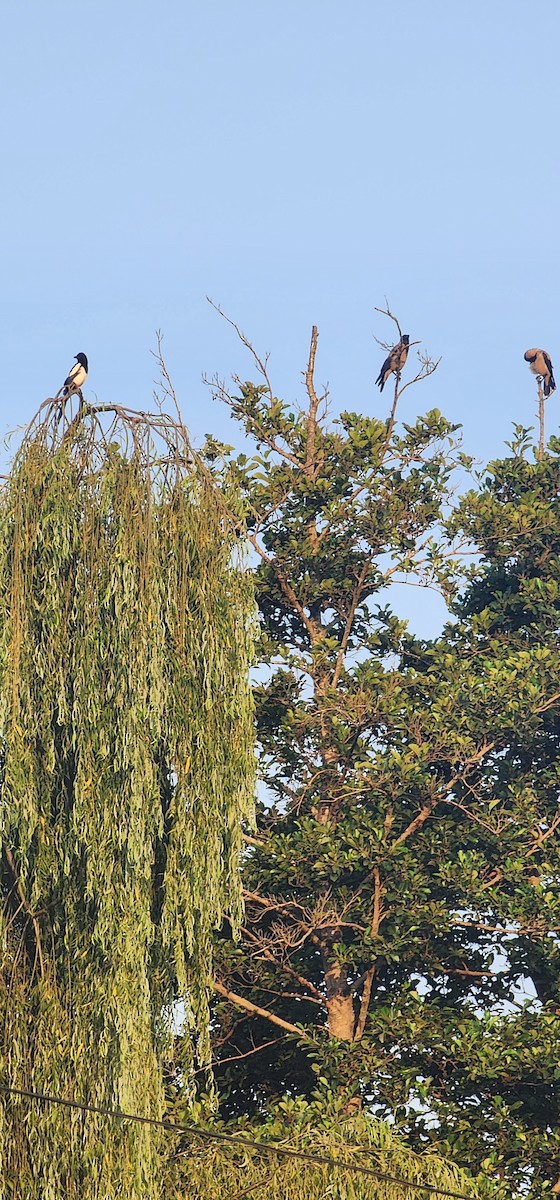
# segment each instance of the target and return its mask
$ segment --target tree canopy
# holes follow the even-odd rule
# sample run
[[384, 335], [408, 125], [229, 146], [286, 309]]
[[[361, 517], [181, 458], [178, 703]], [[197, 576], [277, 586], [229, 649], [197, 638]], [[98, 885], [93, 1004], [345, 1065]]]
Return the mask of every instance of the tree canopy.
[[[438, 364], [420, 351], [414, 380], [395, 372], [388, 413], [328, 415], [328, 397], [315, 391], [316, 329], [304, 379], [307, 405], [294, 409], [274, 395], [266, 361], [252, 351], [258, 380], [215, 385], [242, 431], [242, 454], [209, 435], [201, 455], [194, 453], [178, 416], [134, 414], [117, 406], [47, 403], [25, 437], [0, 500], [0, 729], [2, 740], [2, 1079], [35, 1090], [177, 1123], [174, 1132], [1, 1097], [2, 1197], [133, 1197], [247, 1195], [387, 1198], [433, 1188], [465, 1195], [542, 1197], [560, 1189], [560, 1022], [558, 589], [560, 585], [560, 443], [517, 427], [506, 456], [478, 474], [461, 446], [460, 431], [435, 409], [410, 419], [411, 382], [423, 388]], [[399, 614], [398, 589], [435, 589], [447, 611], [442, 630], [424, 638]], [[257, 825], [253, 825], [253, 716], [257, 735]], [[271, 1144], [327, 1159], [321, 1162], [272, 1155]], [[372, 1173], [345, 1170], [361, 1161]]]
[[[196, 462], [179, 421], [81, 405], [72, 417], [50, 401], [28, 431], [0, 499], [0, 703], [2, 746], [2, 972], [0, 980], [2, 1078], [20, 1087], [159, 1118], [165, 1107], [163, 1067], [171, 1051], [171, 1015], [180, 999], [185, 1010], [184, 1065], [186, 1069], [193, 1035], [200, 1060], [208, 1059], [208, 995], [212, 932], [226, 911], [234, 927], [239, 922], [241, 906], [238, 870], [242, 818], [250, 818], [253, 802], [252, 706], [247, 682], [253, 608], [251, 583], [239, 559], [239, 537], [209, 474]], [[161, 1133], [149, 1126], [114, 1122], [3, 1096], [0, 1111], [2, 1197], [154, 1197], [161, 1194]]]
[[[417, 1149], [431, 1144], [502, 1187], [546, 1195], [560, 1175], [558, 941], [558, 686], [559, 447], [555, 440], [532, 461], [529, 433], [518, 430], [508, 459], [490, 465], [458, 501], [456, 492], [472, 465], [461, 450], [456, 430], [438, 411], [398, 424], [405, 387], [397, 376], [390, 413], [376, 418], [345, 412], [333, 423], [314, 383], [315, 333], [306, 374], [306, 409], [295, 411], [275, 396], [264, 361], [253, 355], [261, 379], [218, 390], [254, 447], [240, 455], [209, 440], [207, 451], [217, 470], [241, 488], [253, 551], [261, 628], [256, 695], [260, 785], [257, 836], [248, 834], [243, 871], [247, 912], [239, 946], [225, 932], [217, 956], [215, 1059], [224, 1115], [263, 1114], [284, 1095], [313, 1097], [320, 1080], [326, 1106], [334, 1096], [388, 1118]], [[395, 583], [439, 589], [451, 618], [440, 636], [422, 640], [395, 612]], [[421, 356], [417, 373], [419, 384], [435, 365]]]

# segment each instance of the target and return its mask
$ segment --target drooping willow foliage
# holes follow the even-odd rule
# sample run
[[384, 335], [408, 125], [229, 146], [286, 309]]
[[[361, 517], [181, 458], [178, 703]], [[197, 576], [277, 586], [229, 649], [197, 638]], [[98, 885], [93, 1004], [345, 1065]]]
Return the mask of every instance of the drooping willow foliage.
[[[222, 499], [192, 454], [182, 425], [161, 413], [153, 417], [80, 406], [71, 420], [51, 402], [28, 430], [0, 499], [0, 715], [2, 882], [0, 1007], [2, 1022], [0, 1066], [1, 1082], [156, 1117], [163, 1112], [162, 1065], [169, 1051], [171, 1018], [180, 997], [202, 1060], [207, 1054], [207, 986], [211, 965], [211, 933], [226, 911], [235, 927], [241, 911], [238, 865], [242, 819], [250, 813], [253, 795], [252, 721], [248, 674], [253, 607], [248, 577], [240, 567], [238, 539]], [[161, 1137], [151, 1129], [0, 1095], [0, 1197], [30, 1200], [154, 1198], [160, 1195]]]
[[[233, 1144], [208, 1144], [190, 1136], [177, 1146], [174, 1159], [170, 1164], [166, 1196], [196, 1200], [214, 1200], [218, 1197], [240, 1198], [246, 1196], [254, 1200], [439, 1200], [438, 1196], [418, 1189], [420, 1184], [461, 1194], [476, 1200], [490, 1199], [493, 1191], [433, 1152], [417, 1153], [405, 1145], [387, 1123], [361, 1113], [349, 1118], [338, 1112], [324, 1113], [323, 1101], [309, 1104], [300, 1098], [280, 1103], [277, 1112], [256, 1130], [251, 1126], [237, 1130], [240, 1135], [333, 1160], [339, 1165], [333, 1166], [290, 1158]], [[344, 1169], [343, 1164], [351, 1168], [366, 1167], [390, 1178], [374, 1178], [355, 1170]]]

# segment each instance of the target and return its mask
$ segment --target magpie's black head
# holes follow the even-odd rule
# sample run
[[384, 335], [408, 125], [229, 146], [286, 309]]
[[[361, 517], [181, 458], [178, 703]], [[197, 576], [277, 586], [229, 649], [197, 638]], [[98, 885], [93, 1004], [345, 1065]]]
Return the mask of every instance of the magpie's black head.
[[81, 352], [75, 356], [75, 358], [85, 370], [87, 373], [88, 367], [88, 361], [86, 355]]
[[402, 342], [404, 345], [408, 345], [410, 340], [410, 335], [402, 335]]

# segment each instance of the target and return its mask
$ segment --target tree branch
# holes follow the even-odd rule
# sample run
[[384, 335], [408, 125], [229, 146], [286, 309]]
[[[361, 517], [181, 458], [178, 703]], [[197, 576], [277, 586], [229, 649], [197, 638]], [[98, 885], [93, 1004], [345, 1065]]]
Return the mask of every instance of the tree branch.
[[305, 375], [306, 386], [309, 399], [309, 407], [307, 423], [307, 441], [305, 467], [306, 474], [311, 475], [313, 468], [317, 422], [317, 413], [319, 401], [314, 384], [314, 373], [315, 361], [318, 338], [318, 327], [312, 326], [311, 340], [308, 363]]
[[307, 1040], [311, 1040], [304, 1030], [282, 1019], [275, 1014], [252, 1003], [239, 994], [235, 993], [216, 980], [214, 980], [213, 985], [214, 991], [228, 1000], [233, 1004], [243, 1009], [254, 1016], [260, 1016], [288, 1032], [293, 1034], [302, 1039]]
[[373, 910], [370, 930], [372, 938], [378, 937], [380, 926], [386, 915], [383, 909], [382, 902], [382, 887], [379, 866], [376, 866], [372, 873], [374, 884], [374, 893]]
[[358, 1019], [356, 1024], [354, 1036], [354, 1041], [360, 1041], [363, 1035], [365, 1027], [375, 972], [375, 965], [372, 965], [365, 974], [363, 984], [363, 988]]
[[266, 552], [253, 534], [248, 534], [248, 540], [262, 559], [272, 570], [285, 597], [300, 616], [312, 644], [316, 644], [321, 639], [322, 633], [321, 626], [312, 618], [306, 614], [292, 586], [285, 577], [278, 569], [274, 561]]
[[260, 938], [244, 926], [242, 930], [245, 937], [249, 940], [259, 949], [261, 961], [267, 961], [273, 964], [281, 971], [285, 974], [294, 979], [314, 997], [316, 1002], [325, 1005], [325, 999], [316, 987], [307, 979], [292, 968], [289, 964], [278, 961], [270, 949], [263, 945]]
[[[392, 844], [390, 848], [391, 852], [404, 842], [420, 828], [430, 816], [439, 803], [445, 799], [445, 795], [438, 793], [424, 805], [418, 814]], [[445, 794], [451, 791], [458, 781], [462, 779], [466, 770], [470, 767], [478, 764], [483, 757], [492, 750], [495, 745], [495, 741], [483, 744], [479, 751], [468, 760], [463, 771], [456, 773], [443, 790]]]
[[339, 681], [345, 654], [352, 628], [356, 612], [361, 599], [362, 590], [373, 559], [369, 556], [364, 562], [356, 583], [349, 612], [346, 621], [338, 652], [335, 666], [331, 682], [331, 687], [336, 687]]

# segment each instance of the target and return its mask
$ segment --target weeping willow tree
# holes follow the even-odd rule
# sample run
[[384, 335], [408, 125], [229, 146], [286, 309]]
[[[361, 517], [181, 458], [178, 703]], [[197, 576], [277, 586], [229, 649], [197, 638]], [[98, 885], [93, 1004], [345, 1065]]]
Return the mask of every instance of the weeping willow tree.
[[[253, 788], [251, 707], [247, 680], [252, 607], [248, 578], [240, 568], [238, 539], [220, 496], [193, 454], [181, 423], [161, 412], [152, 417], [109, 406], [86, 407], [80, 402], [73, 412], [47, 401], [26, 435], [0, 498], [0, 683], [2, 891], [1, 1078], [4, 1084], [159, 1118], [164, 1110], [163, 1070], [180, 1001], [196, 1055], [207, 1057], [207, 989], [211, 964], [211, 935], [225, 911], [235, 927], [241, 913], [238, 868], [242, 820], [251, 811]], [[2, 1094], [0, 1101], [0, 1196], [30, 1200], [152, 1198], [160, 1196], [161, 1136], [155, 1129]]]

